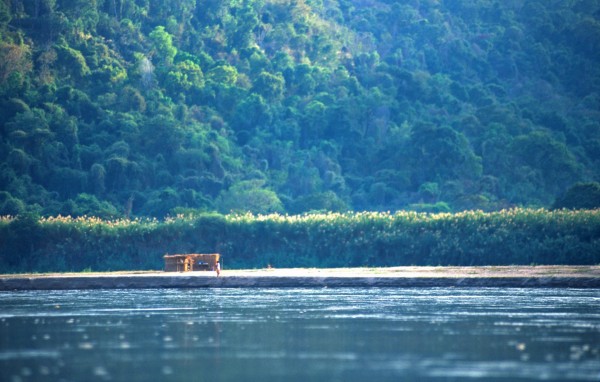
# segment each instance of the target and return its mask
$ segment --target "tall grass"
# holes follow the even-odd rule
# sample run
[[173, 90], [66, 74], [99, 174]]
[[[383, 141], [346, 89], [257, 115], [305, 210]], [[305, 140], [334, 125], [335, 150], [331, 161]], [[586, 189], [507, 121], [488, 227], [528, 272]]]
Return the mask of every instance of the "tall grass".
[[480, 211], [432, 214], [402, 211], [395, 214], [375, 212], [307, 214], [295, 216], [281, 215], [233, 215], [205, 214], [194, 216], [179, 216], [162, 221], [146, 219], [107, 221], [92, 217], [74, 218], [61, 216], [41, 219], [26, 216], [0, 218], [0, 272], [36, 272], [57, 271], [162, 269], [164, 253], [217, 252], [222, 253], [226, 268], [256, 268], [270, 264], [276, 267], [331, 267], [354, 266], [562, 264], [600, 264], [600, 210], [576, 210], [513, 209], [497, 212], [485, 213]]

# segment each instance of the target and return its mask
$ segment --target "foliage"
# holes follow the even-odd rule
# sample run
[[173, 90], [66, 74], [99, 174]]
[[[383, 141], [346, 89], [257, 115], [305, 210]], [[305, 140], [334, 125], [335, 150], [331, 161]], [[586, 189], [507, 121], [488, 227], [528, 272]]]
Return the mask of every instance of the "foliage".
[[165, 217], [177, 210], [300, 213], [312, 211], [412, 210], [436, 212], [478, 209], [493, 211], [516, 206], [549, 206], [576, 182], [600, 182], [600, 6], [597, 1], [387, 1], [310, 0], [168, 1], [0, 0], [0, 213], [116, 217]]
[[283, 206], [281, 202], [275, 193], [268, 189], [262, 188], [262, 182], [258, 181], [243, 181], [233, 186], [217, 200], [217, 205], [222, 212], [243, 212], [248, 211], [252, 213], [261, 213], [266, 214], [276, 212], [282, 212]]
[[571, 187], [553, 203], [553, 208], [558, 209], [562, 208], [575, 209], [595, 209], [600, 208], [600, 184], [596, 182], [592, 182], [588, 183], [578, 183]]
[[397, 212], [323, 213], [296, 215], [255, 215], [251, 214], [223, 215], [212, 213], [181, 215], [161, 222], [154, 219], [106, 220], [89, 217], [68, 217], [40, 218], [28, 214], [0, 219], [0, 272], [50, 271], [115, 270], [162, 269], [162, 255], [169, 253], [220, 252], [228, 268], [244, 268], [263, 267], [269, 264], [278, 267], [343, 267], [347, 266], [462, 265], [596, 264], [600, 263], [600, 210], [553, 210], [513, 209], [488, 213], [477, 211], [432, 214], [406, 211]]

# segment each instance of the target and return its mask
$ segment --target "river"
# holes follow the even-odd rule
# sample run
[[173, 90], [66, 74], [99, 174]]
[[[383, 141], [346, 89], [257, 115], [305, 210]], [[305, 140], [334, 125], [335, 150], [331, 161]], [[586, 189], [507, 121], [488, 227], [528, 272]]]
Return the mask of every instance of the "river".
[[323, 288], [303, 289], [281, 288], [277, 289], [169, 289], [0, 292], [0, 381], [329, 381], [600, 381], [600, 289], [432, 288]]

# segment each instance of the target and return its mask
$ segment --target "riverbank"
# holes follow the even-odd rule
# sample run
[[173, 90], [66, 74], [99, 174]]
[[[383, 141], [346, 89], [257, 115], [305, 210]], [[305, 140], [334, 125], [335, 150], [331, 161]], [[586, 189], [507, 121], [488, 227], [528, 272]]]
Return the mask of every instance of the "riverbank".
[[38, 290], [146, 288], [205, 288], [268, 287], [518, 287], [533, 288], [546, 287], [569, 288], [600, 288], [600, 266], [492, 266], [488, 267], [412, 267], [307, 269], [303, 268], [285, 269], [223, 270], [221, 276], [217, 278], [214, 272], [192, 272], [184, 273], [153, 271], [91, 273], [20, 274], [0, 275], [0, 290]]

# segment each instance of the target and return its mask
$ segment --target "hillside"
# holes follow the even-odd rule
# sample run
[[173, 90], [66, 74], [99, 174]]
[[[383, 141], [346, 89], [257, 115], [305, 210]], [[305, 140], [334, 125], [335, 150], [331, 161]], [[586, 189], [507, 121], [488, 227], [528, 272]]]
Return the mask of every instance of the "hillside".
[[508, 0], [504, 1], [418, 0], [0, 0], [0, 214], [93, 215], [103, 217], [162, 216], [187, 211], [236, 211], [300, 213], [315, 210], [344, 211], [409, 209], [432, 211], [475, 209], [496, 210], [512, 206], [548, 206], [575, 182], [600, 180], [600, 0]]

